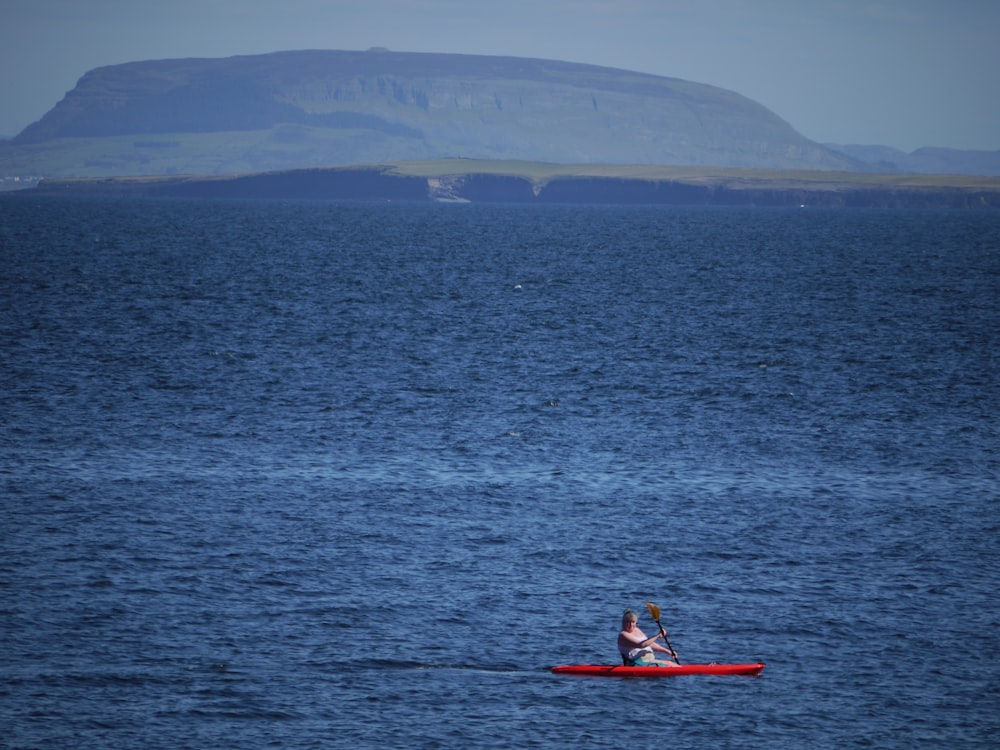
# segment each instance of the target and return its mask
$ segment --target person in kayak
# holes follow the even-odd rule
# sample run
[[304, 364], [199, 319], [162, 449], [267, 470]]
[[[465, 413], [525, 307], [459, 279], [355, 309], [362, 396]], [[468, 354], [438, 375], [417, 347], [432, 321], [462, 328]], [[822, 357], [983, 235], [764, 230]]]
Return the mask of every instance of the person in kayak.
[[[674, 651], [656, 642], [664, 635], [663, 631], [651, 637], [647, 637], [637, 624], [638, 616], [632, 609], [625, 609], [622, 618], [622, 628], [618, 635], [617, 644], [625, 666], [651, 666], [674, 667], [679, 666], [676, 662], [677, 655]], [[656, 652], [668, 654], [674, 661], [656, 659]]]

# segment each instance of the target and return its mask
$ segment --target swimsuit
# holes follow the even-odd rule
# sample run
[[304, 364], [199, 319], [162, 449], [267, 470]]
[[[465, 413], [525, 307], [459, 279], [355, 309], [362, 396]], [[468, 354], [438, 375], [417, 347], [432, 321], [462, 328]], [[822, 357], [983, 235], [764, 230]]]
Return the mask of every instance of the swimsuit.
[[622, 652], [623, 660], [626, 666], [643, 666], [646, 661], [655, 659], [653, 649], [649, 647], [643, 648], [633, 648], [626, 653]]

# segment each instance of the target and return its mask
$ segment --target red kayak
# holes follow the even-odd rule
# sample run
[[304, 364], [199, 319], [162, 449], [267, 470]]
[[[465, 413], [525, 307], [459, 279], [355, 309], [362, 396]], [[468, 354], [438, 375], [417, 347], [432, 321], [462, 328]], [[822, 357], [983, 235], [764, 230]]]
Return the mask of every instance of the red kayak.
[[765, 667], [765, 663], [731, 664], [713, 664], [686, 664], [674, 667], [658, 667], [654, 666], [632, 667], [617, 665], [567, 665], [552, 667], [552, 673], [593, 676], [634, 677], [665, 677], [697, 674], [720, 675], [759, 675]]

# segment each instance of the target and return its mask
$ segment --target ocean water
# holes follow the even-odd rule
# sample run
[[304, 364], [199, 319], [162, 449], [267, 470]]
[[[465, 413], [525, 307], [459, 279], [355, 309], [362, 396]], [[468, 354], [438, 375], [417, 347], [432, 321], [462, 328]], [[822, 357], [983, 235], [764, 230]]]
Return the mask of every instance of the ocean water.
[[[0, 208], [0, 741], [3, 748], [652, 747], [711, 748], [995, 748], [1000, 742], [1000, 382], [1000, 216], [995, 212], [844, 211], [630, 207], [58, 200], [5, 195]], [[616, 663], [615, 634], [624, 607], [640, 610], [656, 601], [682, 662], [767, 662], [762, 676], [628, 680], [553, 676], [555, 663]]]

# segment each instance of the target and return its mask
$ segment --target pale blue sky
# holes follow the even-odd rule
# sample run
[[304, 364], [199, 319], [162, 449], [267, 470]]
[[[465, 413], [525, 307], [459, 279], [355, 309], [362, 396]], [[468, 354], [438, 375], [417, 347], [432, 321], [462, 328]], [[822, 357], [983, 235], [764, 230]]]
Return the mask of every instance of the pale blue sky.
[[145, 59], [180, 57], [220, 57], [295, 49], [365, 49], [378, 45], [395, 50], [491, 54], [549, 58], [617, 67], [698, 81], [737, 91], [767, 106], [809, 138], [822, 142], [890, 145], [908, 151], [923, 146], [1000, 150], [1000, 0], [451, 0], [0, 0], [0, 135], [12, 136], [54, 106], [86, 71], [99, 66]]

